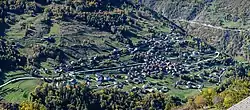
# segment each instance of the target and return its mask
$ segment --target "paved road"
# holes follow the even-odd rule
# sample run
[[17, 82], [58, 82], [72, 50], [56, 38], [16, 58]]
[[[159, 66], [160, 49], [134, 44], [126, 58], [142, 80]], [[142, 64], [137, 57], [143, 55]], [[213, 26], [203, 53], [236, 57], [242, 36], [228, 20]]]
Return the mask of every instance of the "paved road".
[[201, 23], [196, 21], [190, 21], [182, 19], [172, 19], [175, 21], [187, 22], [188, 23], [202, 25], [203, 26], [212, 28], [222, 30], [236, 31], [244, 32], [245, 31], [250, 31], [250, 29], [246, 30], [236, 29], [225, 28], [218, 26], [214, 26], [210, 24]]
[[77, 74], [84, 73], [97, 72], [109, 70], [112, 70], [117, 69], [130, 67], [142, 65], [147, 63], [136, 63], [138, 64], [134, 64], [123, 66], [114, 67], [108, 68], [98, 69], [88, 70], [84, 71], [80, 71], [74, 72]]
[[213, 60], [219, 57], [220, 54], [221, 53], [216, 51], [215, 53], [217, 54], [215, 57], [208, 59], [197, 62], [192, 65], [195, 65], [205, 62], [212, 60]]
[[215, 52], [217, 55], [211, 58], [200, 61], [199, 61], [195, 63], [189, 64], [190, 65], [185, 64], [185, 66], [189, 67], [190, 66], [199, 64], [205, 62], [213, 60], [219, 57], [220, 53], [220, 52], [217, 51]]
[[[125, 66], [113, 67], [109, 68], [97, 69], [82, 71], [79, 71], [75, 72], [76, 74], [85, 73], [94, 72], [98, 72], [107, 70], [111, 70], [116, 69], [123, 68], [136, 66], [145, 64], [147, 63], [136, 63], [138, 64], [133, 64]], [[19, 78], [13, 79], [1, 85], [0, 84], [0, 88], [1, 88], [9, 84], [17, 81], [26, 80], [38, 79], [42, 79], [42, 80], [45, 78], [37, 77], [23, 77]], [[60, 77], [59, 75], [58, 77]]]
[[[123, 66], [113, 67], [109, 68], [97, 69], [89, 70], [81, 71], [73, 72], [76, 74], [87, 73], [94, 72], [98, 72], [102, 71], [111, 70], [117, 69], [130, 67], [142, 65], [147, 64], [145, 63], [136, 63], [138, 64], [134, 64]], [[1, 85], [0, 84], [0, 88], [1, 88], [11, 83], [18, 81], [24, 80], [39, 79], [43, 79], [45, 78], [37, 77], [21, 77], [23, 78], [19, 78], [13, 79]], [[185, 65], [188, 66], [195, 65], [200, 63], [209, 61], [210, 60], [216, 59], [219, 55], [220, 54], [219, 52], [215, 52], [217, 55], [215, 57], [208, 59], [197, 62], [190, 65]], [[177, 59], [175, 58], [168, 58], [171, 59]], [[60, 77], [59, 75], [58, 77]]]
[[13, 79], [1, 85], [0, 84], [0, 88], [1, 88], [9, 84], [17, 81], [26, 80], [38, 79], [42, 79], [44, 78], [32, 77], [21, 77], [23, 78], [19, 78]]
[[[80, 71], [74, 72], [77, 74], [84, 73], [97, 72], [109, 70], [112, 70], [117, 69], [130, 67], [142, 65], [147, 64], [145, 63], [135, 63], [137, 64], [132, 64], [124, 66], [113, 67], [109, 68], [97, 69], [90, 70]], [[168, 60], [174, 60], [178, 58], [176, 57], [172, 57], [168, 58]]]

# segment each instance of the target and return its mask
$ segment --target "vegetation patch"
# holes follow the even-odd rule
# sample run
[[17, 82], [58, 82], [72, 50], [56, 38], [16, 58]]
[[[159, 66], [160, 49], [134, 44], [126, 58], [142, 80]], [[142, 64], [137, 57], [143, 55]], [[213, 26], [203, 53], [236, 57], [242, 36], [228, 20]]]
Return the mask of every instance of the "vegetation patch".
[[1, 89], [4, 90], [0, 93], [4, 96], [4, 100], [9, 101], [7, 102], [11, 102], [13, 103], [25, 101], [29, 99], [31, 91], [32, 91], [37, 87], [35, 86], [39, 85], [39, 81], [37, 80], [28, 80], [24, 81], [21, 81], [10, 84], [3, 88]]

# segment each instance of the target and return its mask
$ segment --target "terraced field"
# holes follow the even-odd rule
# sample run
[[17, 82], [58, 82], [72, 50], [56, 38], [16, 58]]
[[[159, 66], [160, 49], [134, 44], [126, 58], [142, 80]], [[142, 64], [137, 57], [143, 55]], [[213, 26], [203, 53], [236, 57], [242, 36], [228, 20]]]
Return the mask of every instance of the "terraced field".
[[[99, 1], [85, 1], [85, 4], [72, 0], [74, 1], [59, 1], [46, 4], [29, 1], [25, 6], [30, 7], [22, 12], [17, 13], [15, 9], [9, 9], [6, 13], [6, 22], [0, 22], [8, 26], [4, 27], [3, 31], [0, 30], [4, 35], [0, 40], [0, 64], [10, 64], [10, 66], [0, 65], [1, 75], [0, 95], [3, 102], [15, 102], [19, 103], [28, 100], [33, 104], [42, 105], [52, 109], [55, 104], [63, 105], [54, 109], [65, 109], [74, 108], [79, 102], [88, 104], [80, 106], [87, 107], [94, 103], [98, 105], [100, 103], [91, 100], [101, 98], [101, 100], [106, 98], [110, 100], [116, 96], [109, 96], [105, 93], [120, 91], [118, 97], [132, 96], [136, 94], [140, 97], [151, 99], [147, 96], [153, 94], [153, 97], [169, 96], [167, 100], [172, 100], [177, 101], [176, 106], [186, 103], [189, 98], [201, 93], [208, 88], [216, 89], [221, 92], [227, 88], [231, 80], [237, 78], [247, 79], [247, 74], [249, 70], [249, 64], [244, 62], [244, 58], [241, 56], [234, 58], [204, 41], [200, 36], [193, 36], [176, 23], [144, 6], [133, 2], [120, 0], [119, 2], [107, 1], [102, 3]], [[197, 23], [208, 27], [223, 30], [229, 30], [222, 26], [218, 26], [208, 25], [204, 23]], [[81, 94], [76, 101], [64, 99], [73, 95], [77, 94]], [[7, 5], [22, 7], [21, 3], [17, 2], [11, 2]], [[195, 21], [176, 19], [180, 21], [191, 23], [197, 25]], [[141, 99], [133, 99], [131, 105], [139, 103]], [[168, 105], [164, 102], [165, 105], [157, 105], [158, 109], [163, 108]], [[230, 31], [244, 31], [239, 29], [230, 29]], [[238, 25], [233, 23], [229, 23], [224, 25]], [[90, 96], [92, 98], [86, 101], [85, 98]], [[64, 108], [64, 103], [71, 103]], [[145, 103], [155, 103], [149, 99], [150, 102], [145, 101]], [[92, 90], [94, 94], [89, 93], [88, 89]], [[71, 91], [68, 93], [60, 93], [63, 91]], [[104, 102], [99, 106], [107, 106]], [[40, 95], [46, 97], [41, 99]]]

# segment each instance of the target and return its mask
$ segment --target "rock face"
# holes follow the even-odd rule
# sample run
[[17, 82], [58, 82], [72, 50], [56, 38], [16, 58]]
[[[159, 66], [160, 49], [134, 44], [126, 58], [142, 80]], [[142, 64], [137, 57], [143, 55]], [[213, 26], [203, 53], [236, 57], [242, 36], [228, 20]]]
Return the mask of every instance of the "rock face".
[[141, 0], [142, 4], [145, 5], [159, 13], [175, 21], [183, 27], [187, 31], [189, 35], [200, 36], [203, 40], [212, 45], [216, 47], [222, 51], [227, 53], [235, 57], [249, 61], [249, 47], [250, 29], [249, 31], [250, 23], [250, 2], [247, 0], [227, 1], [229, 0], [184, 0], [186, 1], [180, 0]]
[[229, 110], [246, 110], [250, 109], [250, 105], [249, 107], [250, 101], [250, 97], [247, 97], [247, 98], [241, 101], [228, 109]]

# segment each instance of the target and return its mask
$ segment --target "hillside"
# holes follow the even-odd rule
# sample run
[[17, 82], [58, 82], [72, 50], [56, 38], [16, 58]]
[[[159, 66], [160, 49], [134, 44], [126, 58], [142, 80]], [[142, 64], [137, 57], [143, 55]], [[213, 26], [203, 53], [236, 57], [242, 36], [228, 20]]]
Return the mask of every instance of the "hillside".
[[247, 0], [227, 1], [229, 0], [174, 0], [176, 1], [168, 0], [142, 0], [142, 4], [152, 9], [170, 19], [174, 20], [184, 28], [191, 35], [198, 36], [210, 44], [234, 57], [243, 61], [245, 60], [249, 60], [249, 37], [250, 15], [249, 10], [250, 2]]
[[[231, 87], [238, 79], [248, 79], [250, 66], [239, 58], [230, 57], [231, 55], [240, 51], [245, 44], [240, 37], [231, 40], [242, 42], [236, 45], [231, 42], [224, 42], [223, 38], [218, 37], [214, 38], [222, 42], [214, 43], [213, 38], [208, 38], [201, 30], [208, 30], [206, 24], [203, 28], [198, 24], [193, 23], [189, 24], [191, 18], [180, 18], [188, 21], [180, 20], [177, 23], [173, 18], [182, 15], [188, 17], [187, 12], [165, 17], [149, 8], [129, 0], [26, 0], [22, 1], [18, 0], [11, 1], [1, 1], [0, 10], [1, 26], [0, 31], [1, 35], [0, 50], [0, 69], [1, 77], [0, 94], [3, 108], [10, 109], [23, 109], [27, 108], [34, 109], [72, 109], [74, 110], [83, 109], [168, 109], [175, 108], [188, 103], [190, 98], [202, 93], [203, 90], [210, 90], [211, 88], [219, 94]], [[225, 30], [219, 29], [212, 30], [216, 36], [225, 35], [219, 33]], [[235, 103], [224, 102], [229, 105], [221, 105], [224, 109]], [[248, 94], [240, 94], [240, 98], [237, 97], [237, 101], [246, 96]], [[214, 107], [210, 98], [207, 106]], [[146, 3], [152, 3], [156, 5], [157, 2], [152, 2], [143, 1]], [[199, 0], [193, 4], [202, 4]], [[228, 46], [232, 46], [236, 49], [228, 49]], [[238, 34], [245, 36], [245, 31]], [[226, 44], [226, 47], [221, 48], [221, 44]], [[228, 34], [236, 32], [229, 30]], [[242, 88], [249, 85], [244, 83]], [[184, 4], [190, 2], [180, 2]], [[228, 97], [222, 96], [223, 99]]]

